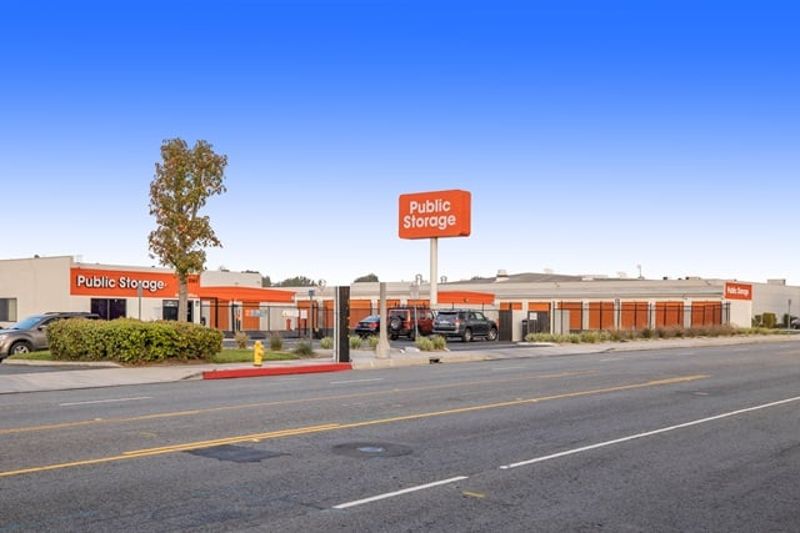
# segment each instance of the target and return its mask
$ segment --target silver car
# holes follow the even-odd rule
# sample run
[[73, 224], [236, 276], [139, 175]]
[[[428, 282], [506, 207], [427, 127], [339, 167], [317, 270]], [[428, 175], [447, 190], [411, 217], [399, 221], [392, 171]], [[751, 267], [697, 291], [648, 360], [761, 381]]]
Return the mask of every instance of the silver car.
[[55, 321], [68, 318], [76, 318], [99, 319], [98, 315], [86, 312], [52, 312], [39, 315], [33, 315], [4, 329], [0, 329], [0, 361], [11, 355], [28, 353], [34, 351], [48, 349], [47, 329], [48, 325]]

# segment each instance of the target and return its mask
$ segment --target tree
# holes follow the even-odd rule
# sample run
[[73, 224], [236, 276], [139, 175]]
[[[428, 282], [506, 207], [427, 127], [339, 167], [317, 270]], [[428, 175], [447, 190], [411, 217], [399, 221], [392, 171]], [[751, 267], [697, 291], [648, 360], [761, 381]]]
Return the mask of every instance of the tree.
[[311, 279], [304, 276], [297, 276], [288, 278], [280, 282], [275, 285], [277, 287], [311, 287], [317, 285], [317, 282]]
[[262, 284], [261, 282], [262, 287], [270, 287], [272, 286], [272, 282], [270, 276], [266, 275], [268, 276], [262, 276]]
[[379, 282], [379, 279], [377, 275], [373, 273], [371, 273], [366, 275], [359, 277], [354, 280], [354, 283], [369, 282]]
[[161, 162], [156, 164], [154, 178], [150, 185], [150, 214], [155, 217], [157, 228], [149, 234], [149, 245], [152, 257], [158, 258], [161, 264], [173, 268], [179, 284], [178, 321], [187, 321], [187, 279], [190, 274], [199, 273], [204, 269], [206, 258], [205, 248], [223, 246], [211, 226], [209, 216], [199, 214], [209, 198], [224, 193], [224, 170], [227, 164], [227, 156], [215, 154], [210, 143], [199, 139], [191, 149], [182, 138], [164, 140], [161, 147]]

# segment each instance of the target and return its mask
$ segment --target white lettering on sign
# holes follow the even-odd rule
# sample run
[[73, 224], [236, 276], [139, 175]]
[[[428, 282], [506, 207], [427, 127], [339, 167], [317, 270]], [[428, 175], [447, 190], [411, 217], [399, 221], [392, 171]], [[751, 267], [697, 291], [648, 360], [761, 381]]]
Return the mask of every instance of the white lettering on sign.
[[729, 296], [740, 296], [744, 297], [749, 298], [750, 294], [750, 290], [748, 288], [736, 285], [727, 285], [727, 291]]
[[443, 230], [456, 225], [456, 216], [452, 214], [446, 214], [452, 211], [452, 205], [450, 201], [438, 199], [433, 201], [427, 200], [423, 202], [411, 201], [409, 205], [409, 214], [403, 217], [403, 226], [405, 229], [418, 228], [436, 228]]
[[76, 286], [95, 289], [112, 289], [116, 288], [123, 289], [136, 289], [141, 286], [143, 290], [153, 293], [157, 292], [166, 288], [166, 282], [162, 280], [138, 280], [130, 278], [126, 276], [121, 276], [118, 280], [109, 276], [90, 276], [78, 275], [76, 278]]

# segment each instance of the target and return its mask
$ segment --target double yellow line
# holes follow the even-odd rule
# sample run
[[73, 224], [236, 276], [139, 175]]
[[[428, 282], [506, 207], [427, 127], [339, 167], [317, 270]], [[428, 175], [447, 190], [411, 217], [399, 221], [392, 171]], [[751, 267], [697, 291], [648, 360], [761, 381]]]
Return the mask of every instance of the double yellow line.
[[123, 423], [139, 422], [177, 417], [186, 417], [220, 412], [246, 410], [256, 408], [271, 407], [318, 402], [327, 402], [337, 400], [344, 400], [395, 394], [464, 387], [466, 386], [530, 381], [544, 379], [584, 376], [594, 374], [591, 370], [531, 375], [507, 379], [479, 380], [440, 385], [400, 388], [370, 392], [344, 394], [277, 401], [251, 403], [181, 411], [177, 411], [128, 417], [90, 419], [43, 425], [0, 429], [0, 436], [12, 434], [68, 429], [77, 427]]
[[394, 417], [347, 423], [334, 423], [238, 436], [130, 451], [117, 455], [86, 460], [20, 469], [0, 473], [0, 478], [85, 466], [142, 458], [246, 442], [258, 442], [266, 440], [357, 428], [459, 414], [565, 399], [691, 382], [709, 377], [708, 375], [691, 375], [619, 386], [600, 388], [548, 396], [513, 400], [438, 411], [418, 413]]

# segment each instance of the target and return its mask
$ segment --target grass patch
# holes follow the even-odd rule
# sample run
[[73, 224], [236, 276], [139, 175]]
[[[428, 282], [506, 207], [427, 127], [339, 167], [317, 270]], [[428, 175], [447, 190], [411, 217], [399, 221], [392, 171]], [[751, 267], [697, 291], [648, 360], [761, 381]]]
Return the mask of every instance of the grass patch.
[[[253, 361], [253, 350], [249, 349], [225, 349], [218, 353], [212, 356], [211, 362], [218, 364], [229, 363], [241, 363]], [[294, 360], [299, 358], [296, 354], [281, 352], [265, 352], [264, 361]]]
[[44, 361], [53, 361], [54, 359], [52, 356], [50, 351], [38, 351], [25, 354], [21, 354], [15, 355], [8, 357], [8, 360], [21, 360]]

